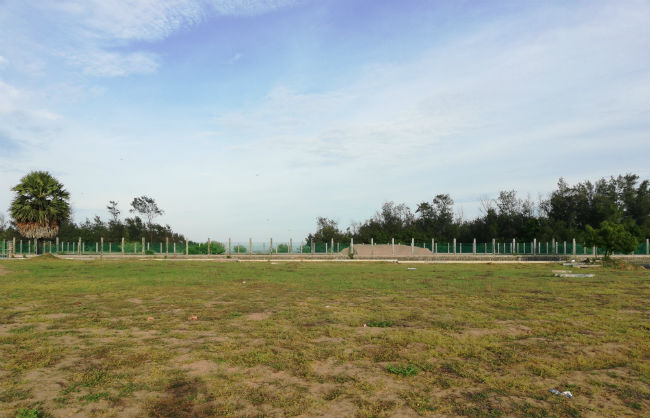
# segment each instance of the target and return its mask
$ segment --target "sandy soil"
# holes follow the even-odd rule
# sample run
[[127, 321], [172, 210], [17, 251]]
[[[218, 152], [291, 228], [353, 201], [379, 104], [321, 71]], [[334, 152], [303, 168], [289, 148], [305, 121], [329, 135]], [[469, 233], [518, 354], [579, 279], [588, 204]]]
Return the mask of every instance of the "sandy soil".
[[[381, 257], [404, 256], [412, 256], [411, 246], [405, 245], [400, 245], [396, 244], [393, 251], [392, 245], [388, 244], [378, 244], [374, 245], [366, 244], [354, 244], [354, 251], [356, 256], [367, 257]], [[431, 251], [425, 248], [417, 247], [413, 247], [413, 255], [418, 256], [432, 255]], [[349, 254], [349, 249], [347, 248], [340, 252], [340, 254], [347, 255]]]

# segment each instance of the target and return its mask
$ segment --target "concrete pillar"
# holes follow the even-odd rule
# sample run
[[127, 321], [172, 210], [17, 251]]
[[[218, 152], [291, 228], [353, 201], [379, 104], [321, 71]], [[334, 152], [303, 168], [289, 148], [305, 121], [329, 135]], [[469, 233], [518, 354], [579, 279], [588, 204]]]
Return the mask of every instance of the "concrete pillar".
[[329, 243], [327, 242], [325, 242], [325, 253], [328, 254], [328, 247]]
[[104, 252], [103, 250], [104, 246], [103, 248], [104, 241], [103, 237], [100, 237], [101, 247], [101, 252], [102, 256]]
[[650, 239], [646, 239], [646, 255], [650, 255]]
[[187, 256], [189, 253], [189, 241], [187, 238], [185, 241], [185, 255]]
[[492, 242], [492, 253], [494, 254], [496, 253], [495, 244], [495, 240], [493, 237]]
[[273, 252], [273, 240], [274, 239], [270, 238], [270, 244], [269, 253], [272, 254]]
[[350, 253], [353, 254], [354, 254], [354, 245], [353, 238], [351, 238], [350, 241]]
[[249, 238], [249, 255], [252, 255], [252, 238]]
[[82, 251], [82, 241], [81, 237], [79, 237], [77, 251], [78, 249], [78, 254], [81, 255]]
[[536, 254], [537, 250], [537, 243], [536, 238], [534, 238], [533, 243], [532, 250], [532, 254]]
[[412, 238], [411, 243], [411, 254], [413, 257], [414, 253], [414, 238]]
[[516, 240], [517, 239], [513, 238], [511, 246], [511, 254], [514, 254], [515, 252]]
[[477, 251], [476, 244], [476, 238], [473, 239], [472, 249], [472, 253], [475, 254], [476, 254], [476, 249]]
[[149, 250], [150, 250], [150, 248], [151, 242], [146, 242], [146, 249]]
[[112, 252], [112, 242], [109, 241], [109, 254], [113, 253]]
[[453, 238], [453, 253], [455, 254], [457, 250], [456, 249], [456, 238]]
[[333, 255], [334, 251], [334, 241], [332, 237], [331, 240], [331, 245], [330, 243], [331, 247], [329, 248], [331, 248], [331, 252]]
[[31, 255], [31, 240], [28, 240], [28, 255]]
[[212, 239], [208, 238], [207, 243], [207, 255], [210, 255], [211, 253], [211, 240]]
[[121, 251], [123, 255], [125, 252], [125, 247], [124, 249], [125, 242], [123, 241], [125, 241], [124, 237], [122, 237], [121, 240]]
[[574, 237], [572, 240], [572, 253], [574, 257], [576, 254], [576, 241]]
[[432, 237], [431, 244], [432, 249], [431, 247], [432, 254], [435, 254], [436, 250], [435, 252], [435, 241]]
[[169, 239], [170, 238], [166, 237], [166, 243], [165, 250], [166, 254], [169, 254]]
[[314, 254], [315, 252], [315, 247], [313, 239], [311, 242], [310, 250], [311, 248], [311, 253]]
[[395, 256], [395, 249], [394, 238], [391, 238], [392, 254], [392, 256]]
[[137, 242], [134, 242], [134, 254], [137, 254]]
[[159, 250], [160, 248], [159, 253], [161, 253], [162, 255], [163, 251], [162, 242], [160, 242], [159, 245]]
[[146, 238], [142, 237], [142, 253], [144, 256], [145, 252], [145, 239]]
[[173, 254], [176, 254], [176, 242], [173, 242]]
[[231, 245], [232, 241], [231, 243], [231, 239], [229, 236], [228, 240], [228, 244], [227, 255], [230, 256], [231, 256], [231, 247], [232, 249]]
[[371, 257], [375, 256], [374, 255], [374, 240], [375, 239], [371, 238]]
[[450, 252], [450, 244], [451, 243], [447, 242], [447, 254], [451, 253]]
[[462, 242], [460, 242], [458, 246], [459, 248], [459, 253], [462, 254]]
[[[291, 253], [293, 252], [292, 238], [290, 238], [289, 244], [289, 248], [288, 252]], [[333, 246], [333, 238], [332, 240], [332, 248]], [[332, 250], [333, 252], [333, 247]]]
[[593, 257], [595, 257], [597, 253], [596, 250], [596, 246], [593, 246]]

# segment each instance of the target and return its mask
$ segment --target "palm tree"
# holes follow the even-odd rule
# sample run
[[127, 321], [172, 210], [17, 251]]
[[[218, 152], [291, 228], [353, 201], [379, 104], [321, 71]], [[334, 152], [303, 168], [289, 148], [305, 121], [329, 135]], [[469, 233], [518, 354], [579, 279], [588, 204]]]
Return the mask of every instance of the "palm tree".
[[41, 171], [33, 171], [23, 177], [18, 185], [12, 188], [16, 195], [10, 206], [10, 214], [14, 220], [19, 231], [24, 237], [36, 239], [36, 249], [40, 238], [52, 238], [57, 235], [60, 223], [70, 217], [69, 194], [61, 183], [47, 172]]

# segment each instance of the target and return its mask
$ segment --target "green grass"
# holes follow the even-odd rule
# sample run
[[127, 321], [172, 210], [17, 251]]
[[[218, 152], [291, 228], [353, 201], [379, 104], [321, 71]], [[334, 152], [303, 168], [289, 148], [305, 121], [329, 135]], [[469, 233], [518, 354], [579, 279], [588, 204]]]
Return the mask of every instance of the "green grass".
[[[554, 278], [550, 271], [555, 265], [421, 264], [409, 272], [405, 264], [345, 263], [232, 263], [176, 261], [71, 261], [55, 259], [1, 260], [0, 266], [0, 418], [35, 412], [44, 416], [90, 415], [99, 416], [290, 416], [301, 415], [368, 416], [647, 416], [650, 412], [650, 303], [650, 273], [640, 270], [592, 269], [597, 277], [585, 279]], [[575, 396], [572, 400], [549, 394], [548, 389], [570, 390]]]

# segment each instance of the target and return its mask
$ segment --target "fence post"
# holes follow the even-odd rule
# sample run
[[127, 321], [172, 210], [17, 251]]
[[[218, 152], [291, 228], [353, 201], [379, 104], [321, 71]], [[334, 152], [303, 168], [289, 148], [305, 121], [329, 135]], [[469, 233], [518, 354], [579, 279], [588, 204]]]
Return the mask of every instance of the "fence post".
[[104, 240], [103, 237], [100, 237], [101, 247], [100, 255], [101, 254], [103, 255], [104, 252], [103, 251]]
[[158, 251], [162, 254], [163, 251], [162, 246], [162, 242], [160, 242], [159, 245], [160, 251]]
[[392, 256], [395, 256], [395, 249], [394, 238], [391, 238], [392, 254]]
[[534, 238], [533, 243], [532, 250], [532, 254], [535, 255], [537, 251], [537, 243], [536, 238]]
[[273, 250], [273, 240], [274, 239], [270, 238], [270, 243], [269, 254], [271, 254], [272, 256]]
[[325, 242], [325, 254], [328, 254], [328, 247], [329, 243], [327, 242]]
[[593, 257], [596, 257], [596, 247], [594, 244], [593, 249]]
[[353, 256], [354, 252], [354, 245], [353, 238], [350, 238], [350, 252]]
[[415, 255], [414, 254], [414, 238], [412, 238], [411, 243], [411, 256]]
[[176, 243], [174, 240], [173, 245], [173, 254], [176, 254]]
[[252, 255], [252, 238], [249, 238], [249, 255]]
[[311, 240], [311, 246], [310, 244], [311, 253], [313, 254], [315, 253], [315, 249], [314, 242], [315, 241]]
[[124, 241], [124, 237], [122, 237], [121, 240], [121, 251], [124, 256], [125, 251], [124, 244], [125, 244]]
[[166, 246], [165, 250], [166, 254], [169, 254], [169, 239], [170, 238], [166, 237]]
[[431, 248], [432, 254], [435, 254], [435, 241], [432, 237], [431, 244], [432, 250]]
[[459, 247], [459, 253], [462, 254], [462, 242], [459, 242], [458, 249]]
[[210, 238], [208, 238], [207, 243], [207, 255], [210, 255], [211, 253], [211, 242]]
[[371, 257], [374, 257], [374, 238], [371, 237]]
[[473, 254], [476, 254], [477, 249], [476, 244], [476, 238], [474, 238], [473, 241], [472, 250]]
[[650, 255], [650, 239], [646, 239], [646, 255]]
[[227, 255], [230, 256], [231, 256], [231, 239], [229, 236], [228, 241], [228, 248]]
[[185, 255], [187, 256], [189, 253], [189, 247], [188, 243], [189, 241], [187, 238], [185, 241]]
[[145, 252], [145, 239], [146, 238], [142, 237], [142, 253], [144, 256]]

